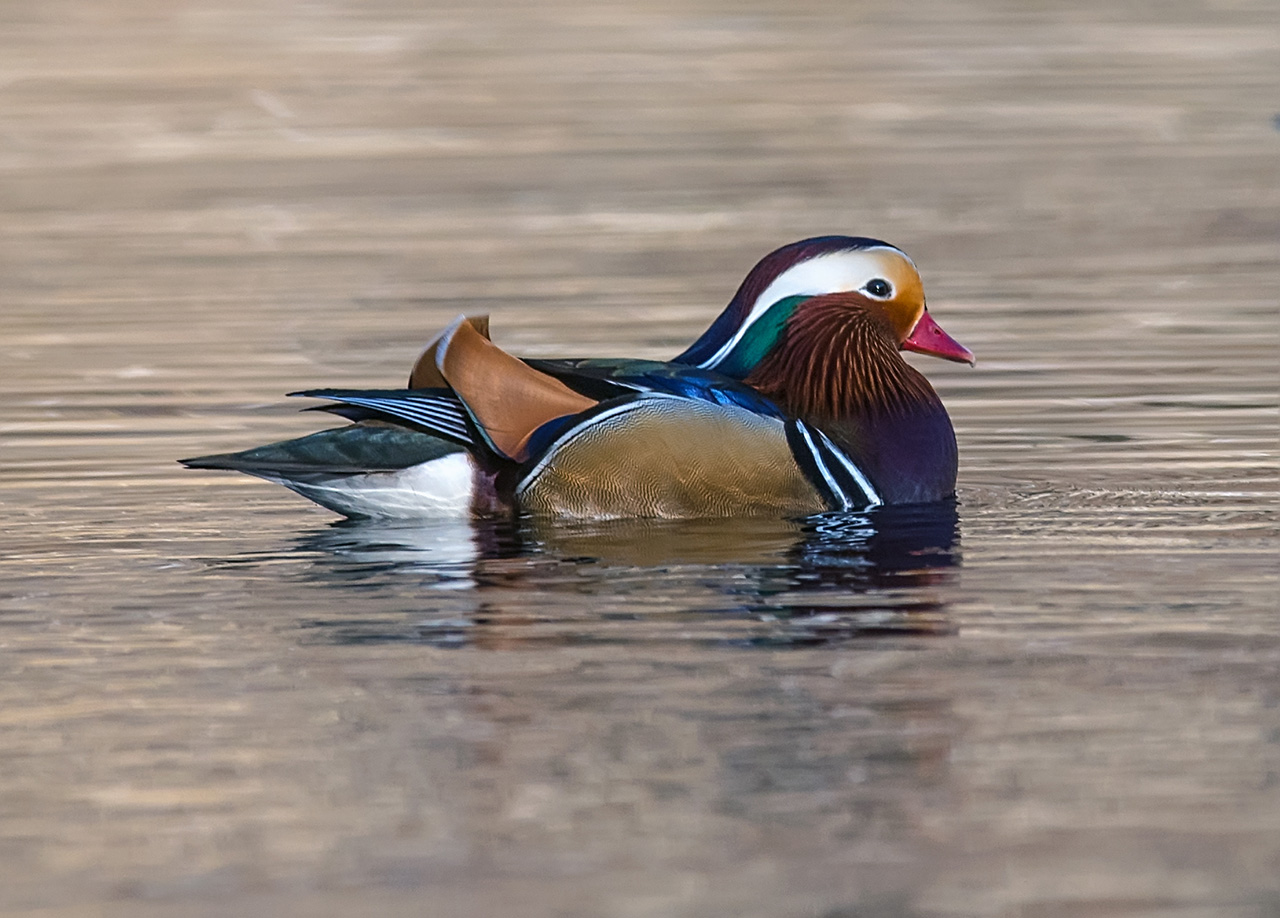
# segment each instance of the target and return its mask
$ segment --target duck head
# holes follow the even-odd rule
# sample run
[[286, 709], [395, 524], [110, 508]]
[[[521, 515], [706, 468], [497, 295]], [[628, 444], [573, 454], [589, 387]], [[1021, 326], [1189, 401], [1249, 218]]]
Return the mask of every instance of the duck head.
[[859, 313], [893, 339], [897, 349], [914, 351], [973, 365], [974, 355], [943, 331], [927, 312], [922, 283], [914, 263], [903, 251], [883, 241], [863, 237], [823, 236], [792, 243], [767, 255], [748, 274], [731, 302], [705, 333], [674, 361], [714, 370], [739, 379], [749, 376], [762, 359], [780, 343], [795, 319], [803, 320], [807, 312], [829, 311], [834, 303], [841, 303], [849, 313]]

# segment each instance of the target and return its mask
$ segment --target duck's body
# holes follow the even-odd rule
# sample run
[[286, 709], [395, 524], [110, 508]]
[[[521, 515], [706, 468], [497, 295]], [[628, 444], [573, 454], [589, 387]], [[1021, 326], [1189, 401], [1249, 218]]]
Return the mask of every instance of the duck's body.
[[954, 494], [957, 454], [951, 423], [931, 385], [898, 352], [907, 348], [972, 363], [972, 355], [942, 332], [926, 312], [918, 275], [905, 253], [881, 241], [852, 237], [823, 237], [789, 245], [764, 258], [748, 276], [729, 306], [697, 342], [671, 362], [624, 360], [515, 360], [488, 341], [486, 320], [457, 320], [423, 351], [404, 390], [313, 390], [299, 394], [328, 399], [327, 409], [356, 422], [348, 426], [247, 451], [183, 460], [190, 467], [235, 469], [272, 480], [346, 516], [414, 517], [524, 513], [585, 518], [767, 515], [794, 516], [829, 510], [942, 500]]

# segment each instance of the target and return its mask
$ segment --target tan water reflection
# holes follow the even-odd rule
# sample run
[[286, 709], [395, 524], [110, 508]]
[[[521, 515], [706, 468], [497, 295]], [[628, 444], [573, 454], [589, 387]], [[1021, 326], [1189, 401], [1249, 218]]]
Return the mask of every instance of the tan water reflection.
[[[1280, 238], [1275, 9], [1270, 3], [898, 4], [515, 4], [17, 2], [0, 7], [0, 912], [48, 915], [389, 915], [674, 916], [1270, 918], [1280, 912], [1280, 628], [1277, 624], [1276, 238]], [[963, 461], [958, 514], [919, 529], [859, 518], [774, 524], [383, 530], [351, 528], [266, 483], [183, 472], [172, 460], [315, 430], [281, 394], [314, 385], [400, 385], [424, 338], [459, 312], [492, 313], [495, 339], [516, 354], [672, 356], [706, 326], [754, 260], [781, 243], [822, 232], [870, 233], [902, 245], [920, 264], [932, 310], [981, 358], [977, 371], [922, 362], [956, 420]]]
[[321, 617], [306, 623], [321, 639], [341, 643], [416, 642], [446, 646], [510, 647], [540, 644], [662, 644], [668, 642], [747, 646], [825, 644], [876, 635], [940, 634], [952, 630], [939, 589], [954, 579], [957, 516], [953, 505], [940, 507], [887, 509], [865, 514], [829, 514], [802, 521], [735, 520], [665, 522], [629, 521], [588, 524], [428, 524], [341, 523], [299, 539], [295, 550], [313, 558], [301, 579], [327, 589], [366, 588], [387, 577], [411, 574], [433, 589], [466, 590], [470, 607], [440, 615], [416, 614], [402, 621], [366, 621], [360, 616]]

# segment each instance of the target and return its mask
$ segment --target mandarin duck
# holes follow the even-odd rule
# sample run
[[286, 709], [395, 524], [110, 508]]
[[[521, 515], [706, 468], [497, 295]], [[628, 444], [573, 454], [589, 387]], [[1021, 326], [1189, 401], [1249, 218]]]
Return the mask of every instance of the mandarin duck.
[[897, 247], [872, 238], [827, 236], [798, 241], [770, 253], [752, 269], [725, 310], [689, 348], [669, 362], [619, 359], [516, 359], [490, 342], [487, 317], [460, 317], [426, 346], [403, 389], [315, 389], [291, 394], [327, 400], [321, 408], [354, 422], [347, 426], [239, 452], [181, 460], [189, 468], [237, 470], [275, 482], [348, 517], [501, 516], [519, 514], [576, 518], [786, 516], [943, 500], [954, 496], [958, 450], [950, 419], [933, 387], [899, 353], [908, 350], [973, 364], [973, 354], [945, 333], [927, 312], [921, 280], [913, 261]]

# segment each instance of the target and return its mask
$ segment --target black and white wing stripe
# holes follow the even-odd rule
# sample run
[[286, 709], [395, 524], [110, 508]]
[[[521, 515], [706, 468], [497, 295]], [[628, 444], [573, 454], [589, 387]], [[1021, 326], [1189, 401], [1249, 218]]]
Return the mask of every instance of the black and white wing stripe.
[[[320, 407], [354, 420], [376, 418], [404, 422], [469, 448], [474, 446], [476, 441], [463, 405], [455, 395], [446, 391], [416, 390], [352, 390], [319, 389], [292, 393], [290, 395], [327, 399], [338, 404]], [[347, 410], [348, 405], [356, 411]]]
[[865, 474], [844, 451], [834, 444], [822, 431], [798, 419], [788, 420], [785, 427], [788, 443], [797, 462], [833, 509], [847, 511], [867, 509], [882, 505], [882, 499]]

